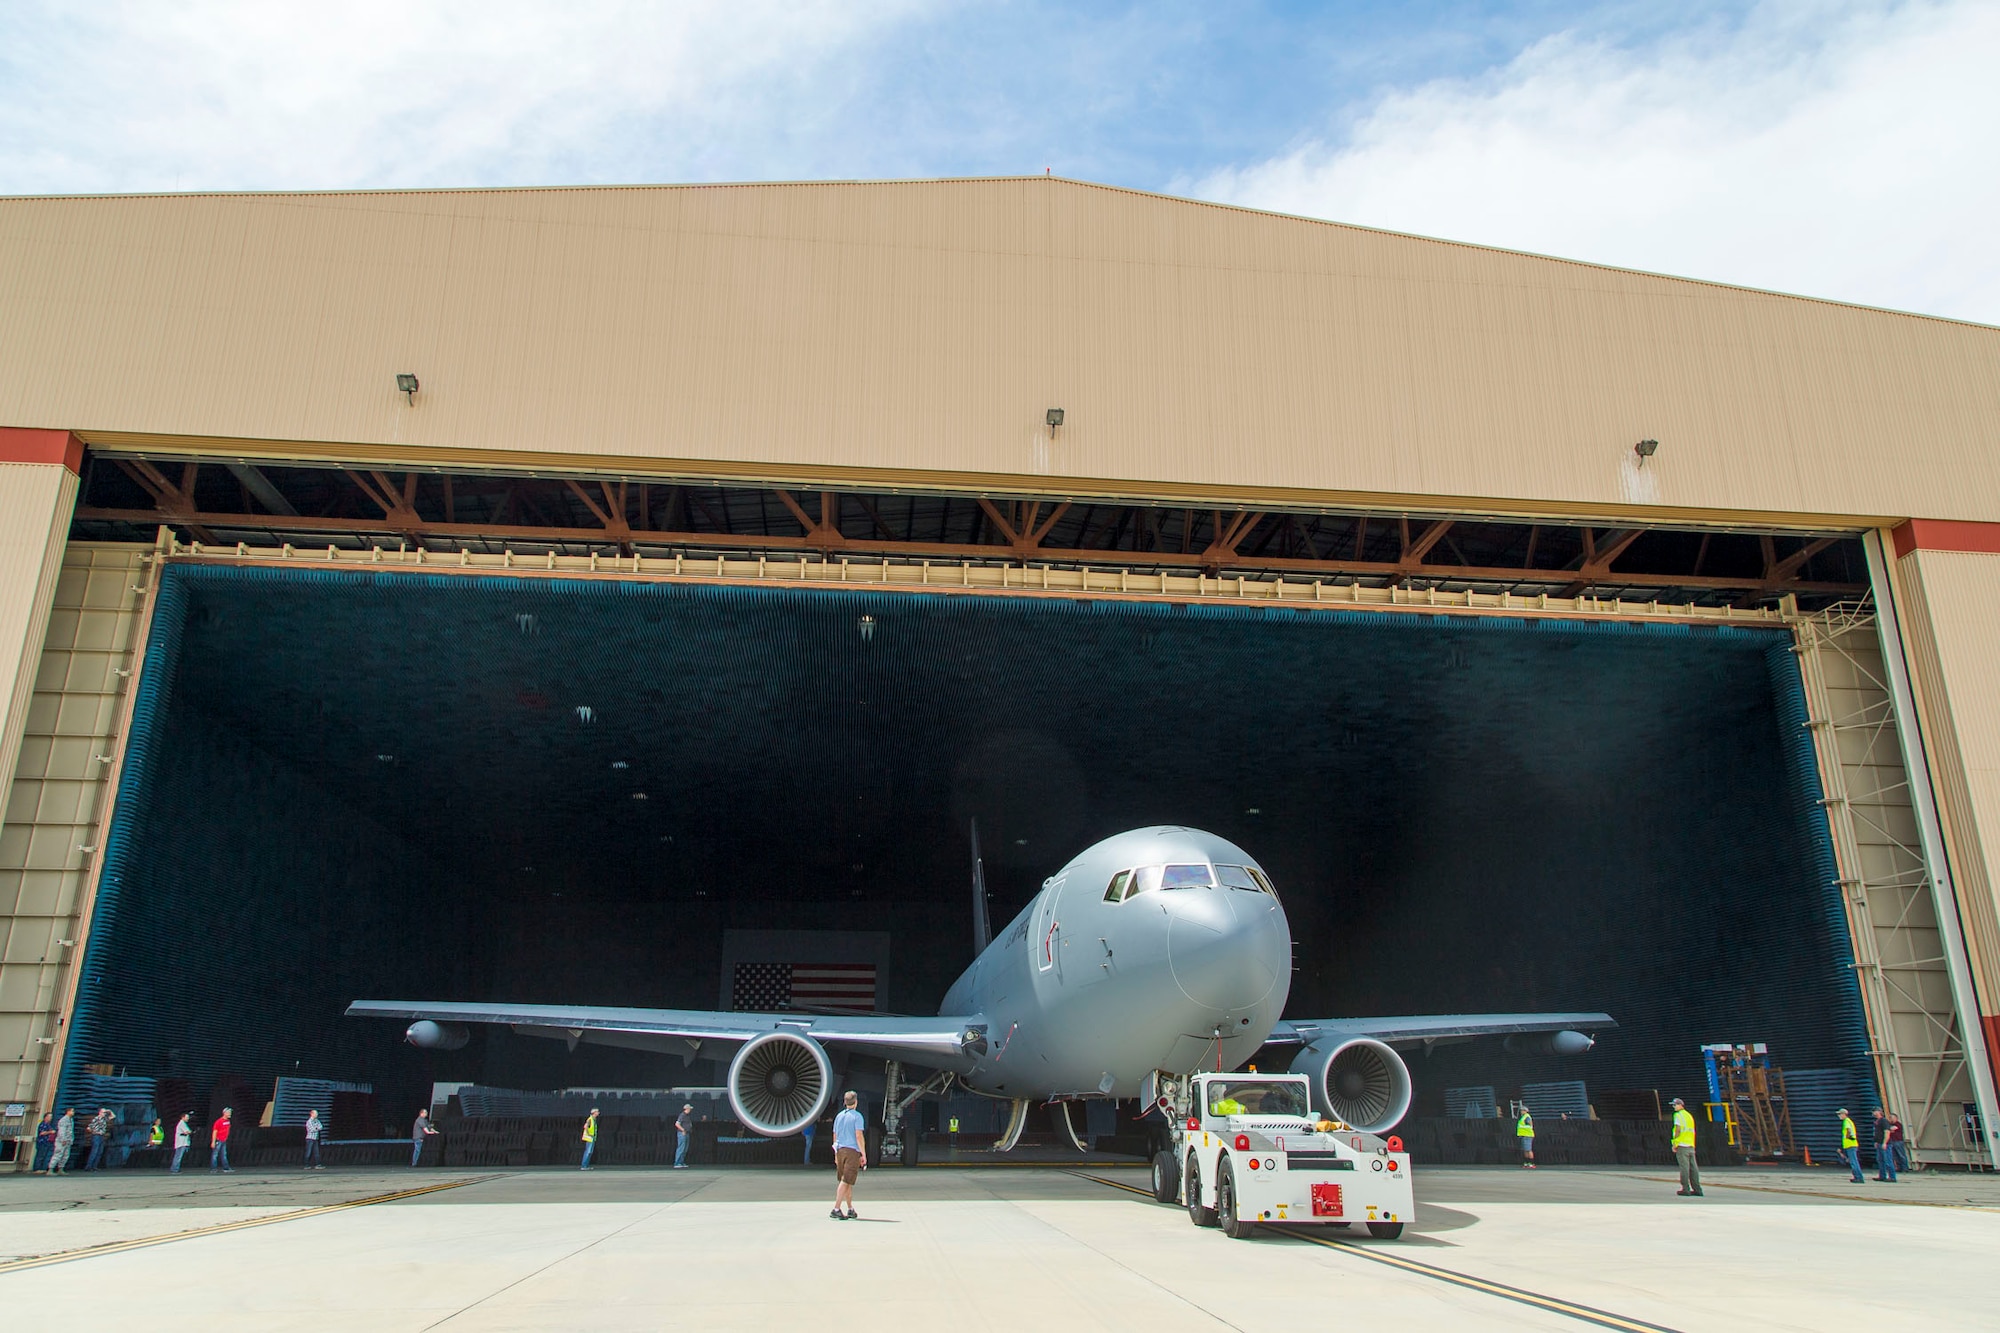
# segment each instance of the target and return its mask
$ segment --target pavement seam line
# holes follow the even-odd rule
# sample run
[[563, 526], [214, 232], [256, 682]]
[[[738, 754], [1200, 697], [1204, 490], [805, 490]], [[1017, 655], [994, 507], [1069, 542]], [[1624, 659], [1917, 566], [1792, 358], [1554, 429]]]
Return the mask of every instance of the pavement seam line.
[[572, 1251], [554, 1259], [425, 1326], [426, 1333], [447, 1323], [524, 1283], [624, 1232], [665, 1212], [704, 1190], [716, 1181], [712, 1177], [680, 1197], [666, 1202], [652, 1211], [594, 1239]]
[[[1409, 1259], [1370, 1250], [1349, 1240], [1318, 1236], [1267, 1223], [1260, 1224], [1279, 1234], [1450, 1284], [1599, 1326], [1631, 1333], [1679, 1333], [1669, 1326], [1659, 1325]], [[1071, 1171], [1075, 1176], [1152, 1199], [1152, 1191], [1079, 1171]]]
[[334, 1212], [411, 1198], [480, 1183], [497, 1177], [490, 1175], [424, 1186], [396, 1192], [228, 1222], [161, 1235], [107, 1243], [63, 1252], [0, 1263], [0, 1275], [58, 1264], [111, 1255], [196, 1238], [327, 1214]]
[[[1003, 1197], [988, 1190], [988, 1195], [996, 1201], [1004, 1202], [1017, 1211], [1033, 1219], [1037, 1224], [1089, 1249], [1141, 1282], [1203, 1314], [1221, 1326], [1243, 1333], [1241, 1327], [1231, 1322], [1189, 1297], [1161, 1283], [1068, 1231], [1026, 1209], [1018, 1200]], [[1068, 1171], [1072, 1175], [1100, 1183], [1115, 1184], [1078, 1171]]]
[[[1704, 1187], [1752, 1192], [1781, 1194], [1818, 1199], [1828, 1199], [1868, 1204], [1879, 1203], [1903, 1206], [2000, 1213], [2000, 1208], [1968, 1202], [1958, 1203], [1943, 1201], [1834, 1193], [1776, 1185], [1735, 1183], [1709, 1180], [1704, 1182]], [[1628, 1176], [1625, 1178], [1663, 1184], [1674, 1182], [1672, 1177], [1652, 1177]]]

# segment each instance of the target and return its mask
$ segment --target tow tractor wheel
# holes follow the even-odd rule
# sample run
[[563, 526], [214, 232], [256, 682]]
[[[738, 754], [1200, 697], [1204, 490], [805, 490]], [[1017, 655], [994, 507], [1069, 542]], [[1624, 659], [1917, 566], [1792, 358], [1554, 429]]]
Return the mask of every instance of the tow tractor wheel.
[[1373, 1237], [1384, 1240], [1394, 1240], [1400, 1237], [1404, 1229], [1404, 1222], [1368, 1222], [1366, 1226]]
[[1239, 1240], [1250, 1239], [1257, 1233], [1257, 1223], [1241, 1217], [1234, 1185], [1232, 1163], [1225, 1157], [1219, 1164], [1217, 1191], [1218, 1206], [1216, 1212], [1223, 1230], [1230, 1238]]
[[1217, 1210], [1203, 1206], [1200, 1173], [1196, 1158], [1190, 1155], [1187, 1161], [1185, 1184], [1188, 1214], [1194, 1224], [1201, 1227], [1214, 1227], [1217, 1223]]
[[1179, 1175], [1178, 1164], [1171, 1150], [1163, 1149], [1155, 1154], [1152, 1165], [1152, 1193], [1157, 1203], [1172, 1205], [1177, 1201], [1179, 1193]]

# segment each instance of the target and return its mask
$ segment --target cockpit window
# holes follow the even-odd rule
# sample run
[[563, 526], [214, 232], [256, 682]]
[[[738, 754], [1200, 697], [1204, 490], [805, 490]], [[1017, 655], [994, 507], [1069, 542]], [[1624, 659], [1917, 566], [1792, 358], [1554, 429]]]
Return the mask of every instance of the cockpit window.
[[1168, 865], [1163, 868], [1162, 888], [1175, 889], [1193, 887], [1213, 887], [1215, 882], [1209, 866], [1202, 864]]
[[1122, 870], [1113, 876], [1104, 895], [1104, 901], [1113, 903], [1122, 901], [1132, 877], [1132, 870]]
[[1125, 891], [1125, 898], [1129, 899], [1140, 894], [1161, 888], [1162, 866], [1145, 866], [1133, 870]]
[[1208, 1112], [1213, 1115], [1303, 1116], [1307, 1111], [1303, 1088], [1294, 1082], [1235, 1081], [1223, 1082], [1210, 1083], [1208, 1093]]
[[1228, 888], [1268, 893], [1275, 895], [1268, 880], [1257, 868], [1242, 865], [1217, 864], [1214, 868], [1221, 884]]

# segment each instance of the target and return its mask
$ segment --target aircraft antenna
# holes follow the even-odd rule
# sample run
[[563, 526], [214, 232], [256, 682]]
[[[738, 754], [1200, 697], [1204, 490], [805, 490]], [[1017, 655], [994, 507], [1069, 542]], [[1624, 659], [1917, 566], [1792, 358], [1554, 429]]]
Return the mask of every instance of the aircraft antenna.
[[975, 956], [985, 951], [991, 941], [987, 896], [976, 818], [970, 824], [972, 860], [972, 893], [974, 946]]

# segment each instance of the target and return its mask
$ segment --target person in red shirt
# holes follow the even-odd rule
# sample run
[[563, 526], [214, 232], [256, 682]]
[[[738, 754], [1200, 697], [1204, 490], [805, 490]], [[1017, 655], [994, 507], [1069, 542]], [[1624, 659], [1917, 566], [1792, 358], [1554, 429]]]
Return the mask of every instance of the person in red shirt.
[[230, 1133], [232, 1108], [225, 1106], [211, 1129], [211, 1153], [210, 1172], [234, 1173], [229, 1165], [227, 1148]]

